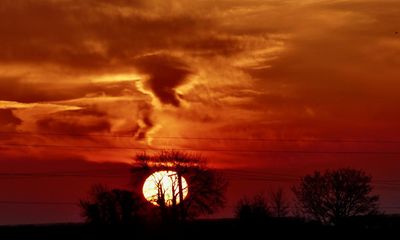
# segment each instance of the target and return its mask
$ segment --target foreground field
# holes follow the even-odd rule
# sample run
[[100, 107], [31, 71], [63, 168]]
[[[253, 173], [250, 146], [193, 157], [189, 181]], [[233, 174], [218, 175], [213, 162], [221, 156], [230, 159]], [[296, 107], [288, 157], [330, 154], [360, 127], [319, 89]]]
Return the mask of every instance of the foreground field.
[[176, 239], [207, 239], [211, 238], [230, 239], [267, 239], [271, 238], [293, 236], [297, 238], [301, 237], [305, 237], [309, 239], [321, 239], [353, 236], [362, 237], [380, 237], [395, 233], [400, 229], [400, 217], [396, 216], [385, 216], [371, 219], [365, 218], [349, 221], [341, 227], [323, 226], [313, 223], [306, 223], [297, 219], [288, 218], [286, 219], [272, 219], [266, 222], [260, 223], [240, 222], [232, 219], [200, 220], [178, 224], [161, 224], [151, 223], [128, 226], [98, 226], [82, 224], [62, 224], [40, 225], [0, 226], [0, 239], [38, 239], [42, 240], [53, 239], [63, 240], [64, 239]]

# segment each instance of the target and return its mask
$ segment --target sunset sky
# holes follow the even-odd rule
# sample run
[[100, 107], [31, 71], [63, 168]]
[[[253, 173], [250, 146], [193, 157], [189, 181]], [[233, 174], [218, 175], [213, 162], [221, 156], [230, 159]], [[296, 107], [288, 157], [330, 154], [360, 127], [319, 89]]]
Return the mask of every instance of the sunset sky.
[[376, 192], [381, 194], [381, 207], [388, 212], [400, 212], [400, 0], [197, 0], [1, 0], [0, 8], [0, 224], [82, 221], [77, 203], [94, 183], [105, 183], [115, 187], [129, 187], [129, 165], [137, 152], [154, 152], [164, 149], [178, 149], [199, 153], [208, 158], [209, 166], [223, 170], [230, 180], [227, 207], [219, 216], [231, 216], [233, 203], [243, 195], [269, 191], [282, 185], [290, 198], [290, 184], [295, 183], [299, 176], [317, 170], [342, 167], [356, 167], [372, 175]]

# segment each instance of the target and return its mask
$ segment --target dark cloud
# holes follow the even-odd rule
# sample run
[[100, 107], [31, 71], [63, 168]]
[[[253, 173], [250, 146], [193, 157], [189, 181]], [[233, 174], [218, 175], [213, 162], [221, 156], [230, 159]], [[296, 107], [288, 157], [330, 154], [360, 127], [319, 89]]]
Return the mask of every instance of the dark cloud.
[[23, 122], [12, 113], [12, 109], [0, 109], [0, 131], [11, 131], [15, 130], [16, 126], [22, 123]]
[[0, 100], [11, 101], [16, 101], [24, 103], [28, 103], [50, 101], [54, 101], [70, 99], [81, 97], [83, 93], [79, 91], [71, 91], [65, 85], [63, 88], [55, 89], [51, 85], [53, 83], [47, 84], [38, 84], [26, 82], [19, 78], [0, 78]]
[[151, 104], [144, 102], [131, 102], [133, 103], [123, 102], [128, 106], [120, 111], [114, 111], [116, 105], [121, 105], [118, 103], [112, 103], [108, 105], [97, 104], [84, 106], [82, 109], [76, 110], [69, 110], [55, 113], [44, 116], [40, 119], [36, 119], [36, 125], [39, 129], [39, 132], [64, 133], [67, 134], [84, 134], [109, 133], [125, 135], [131, 135], [134, 139], [143, 140], [154, 125], [152, 117], [153, 111]]
[[136, 139], [141, 140], [145, 139], [147, 135], [148, 131], [149, 131], [154, 127], [154, 123], [152, 117], [153, 112], [153, 108], [150, 104], [146, 103], [143, 103], [138, 105], [138, 118], [141, 122], [142, 123], [137, 125], [137, 130], [134, 135], [135, 135]]
[[187, 80], [187, 76], [192, 72], [189, 67], [185, 62], [178, 58], [166, 55], [150, 55], [139, 58], [137, 61], [136, 66], [139, 70], [148, 75], [148, 79], [145, 84], [157, 97], [162, 103], [169, 104], [176, 106], [179, 106], [180, 103], [175, 88], [183, 84]]
[[92, 110], [75, 110], [59, 112], [48, 116], [46, 118], [40, 119], [37, 123], [38, 127], [44, 132], [59, 132], [73, 134], [85, 134], [95, 132], [109, 132], [111, 128], [111, 125], [107, 118], [106, 114]]
[[232, 35], [228, 36], [224, 36], [212, 35], [206, 34], [205, 36], [199, 35], [189, 41], [184, 41], [180, 43], [180, 48], [186, 52], [193, 54], [195, 56], [205, 57], [206, 58], [218, 56], [223, 56], [228, 57], [236, 54], [246, 50], [246, 47], [239, 39]]
[[24, 103], [45, 102], [67, 100], [85, 97], [86, 96], [104, 95], [109, 96], [118, 96], [130, 94], [133, 95], [138, 92], [132, 82], [98, 83], [82, 83], [68, 84], [61, 82], [39, 83], [29, 82], [25, 81], [21, 78], [0, 78], [0, 100], [11, 101], [15, 101]]
[[71, 0], [62, 2], [48, 1], [21, 1], [16, 4], [12, 1], [0, 1], [0, 43], [3, 49], [0, 53], [0, 62], [7, 63], [48, 63], [61, 65], [79, 71], [107, 72], [107, 70], [130, 66], [133, 57], [153, 51], [169, 49], [170, 50], [181, 50], [201, 55], [230, 55], [244, 50], [240, 40], [231, 36], [221, 36], [209, 28], [210, 24], [217, 27], [219, 23], [214, 19], [197, 14], [193, 15], [186, 12], [178, 14], [163, 15], [159, 13], [149, 13], [150, 9], [156, 8], [157, 4], [140, 1], [119, 1], [111, 3], [107, 1], [78, 1]]

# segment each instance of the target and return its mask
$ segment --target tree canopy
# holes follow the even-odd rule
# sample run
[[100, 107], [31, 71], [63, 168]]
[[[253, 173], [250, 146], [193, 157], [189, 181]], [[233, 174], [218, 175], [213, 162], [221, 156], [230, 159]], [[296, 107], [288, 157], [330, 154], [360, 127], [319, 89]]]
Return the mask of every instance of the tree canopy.
[[[164, 151], [151, 155], [144, 153], [138, 154], [135, 159], [135, 163], [132, 169], [133, 179], [134, 185], [139, 186], [143, 185], [144, 178], [157, 171], [173, 171], [177, 173], [179, 180], [181, 176], [186, 179], [188, 186], [188, 196], [183, 200], [181, 188], [176, 197], [181, 198], [180, 201], [173, 201], [172, 206], [159, 205], [159, 209], [164, 218], [171, 218], [183, 220], [198, 217], [196, 216], [211, 214], [217, 211], [223, 207], [225, 202], [225, 194], [227, 186], [227, 180], [216, 170], [208, 168], [206, 160], [199, 155], [177, 151]], [[174, 188], [179, 188], [179, 182], [176, 182]], [[163, 199], [163, 196], [158, 197]]]
[[113, 189], [109, 190], [105, 185], [94, 185], [90, 193], [89, 199], [80, 201], [80, 206], [82, 210], [82, 214], [88, 223], [99, 224], [130, 224], [139, 222], [142, 218], [141, 212], [143, 209], [143, 200], [135, 193], [127, 190]]
[[323, 173], [317, 171], [310, 175], [306, 175], [301, 179], [301, 183], [292, 189], [296, 197], [299, 206], [305, 215], [310, 217], [322, 223], [329, 224], [337, 224], [341, 219], [354, 216], [373, 214], [377, 212], [378, 208], [377, 203], [379, 199], [379, 195], [372, 195], [371, 176], [366, 175], [363, 171], [347, 168], [335, 170], [328, 170]]

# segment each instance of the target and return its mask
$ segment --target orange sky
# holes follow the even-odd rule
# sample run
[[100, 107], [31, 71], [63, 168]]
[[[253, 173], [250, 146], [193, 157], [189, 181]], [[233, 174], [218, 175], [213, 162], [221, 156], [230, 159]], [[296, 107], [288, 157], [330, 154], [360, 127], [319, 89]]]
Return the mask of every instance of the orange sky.
[[[400, 82], [400, 2], [396, 0], [248, 0], [195, 1], [191, 0], [40, 0], [1, 0], [0, 5], [0, 173], [97, 169], [99, 162], [130, 163], [136, 152], [142, 149], [178, 149], [201, 150], [212, 166], [225, 169], [254, 169], [299, 175], [318, 169], [349, 166], [363, 169], [379, 179], [399, 180], [400, 167], [398, 150], [400, 145]], [[8, 189], [0, 194], [0, 200], [24, 200], [24, 183], [14, 179], [0, 185]], [[33, 201], [46, 196], [55, 196], [53, 201], [62, 201], [65, 197], [54, 189], [26, 195]], [[389, 204], [400, 200], [400, 191], [391, 189], [382, 199]], [[266, 189], [265, 183], [250, 183], [258, 191]], [[242, 194], [240, 187], [231, 187], [236, 195]], [[89, 181], [78, 192], [83, 195], [89, 185]], [[54, 218], [46, 215], [49, 221], [63, 220], [62, 216]], [[13, 222], [30, 222], [17, 216]], [[70, 201], [76, 201], [78, 195], [75, 191]], [[76, 213], [67, 220], [77, 220]], [[71, 194], [73, 187], [64, 184]], [[38, 222], [40, 214], [30, 220]], [[365, 154], [367, 150], [381, 153]]]

